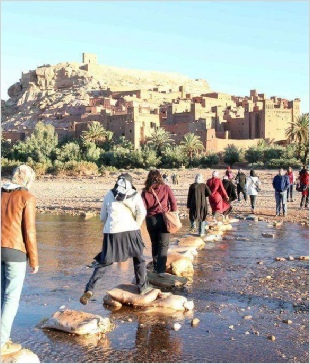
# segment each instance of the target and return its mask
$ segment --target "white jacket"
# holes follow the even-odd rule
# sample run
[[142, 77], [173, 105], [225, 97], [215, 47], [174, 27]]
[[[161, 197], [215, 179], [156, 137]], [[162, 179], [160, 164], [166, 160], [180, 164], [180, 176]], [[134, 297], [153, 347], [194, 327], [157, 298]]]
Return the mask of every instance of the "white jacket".
[[[100, 213], [100, 220], [104, 222], [103, 233], [117, 233], [129, 231], [139, 230], [146, 215], [146, 210], [144, 206], [143, 201], [139, 193], [134, 194], [134, 196], [126, 199], [123, 201], [119, 201], [115, 200], [114, 196], [111, 190], [105, 195], [103, 202]], [[130, 195], [136, 191], [133, 189], [127, 193]]]
[[261, 184], [261, 183], [258, 177], [254, 177], [250, 176], [248, 178], [247, 176], [246, 185], [245, 187], [247, 191], [248, 196], [249, 195], [258, 195], [257, 189], [256, 189], [255, 185], [259, 186], [260, 188]]

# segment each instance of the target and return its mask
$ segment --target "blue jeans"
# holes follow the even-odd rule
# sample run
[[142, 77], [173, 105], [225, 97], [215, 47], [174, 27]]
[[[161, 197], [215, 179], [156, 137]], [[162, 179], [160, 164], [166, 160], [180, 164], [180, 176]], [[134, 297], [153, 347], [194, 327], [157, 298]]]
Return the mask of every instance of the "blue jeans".
[[11, 332], [12, 325], [17, 312], [26, 272], [26, 266], [27, 262], [3, 262], [2, 260], [1, 265], [1, 347], [9, 340]]
[[283, 214], [285, 214], [287, 213], [287, 191], [283, 191], [285, 192], [275, 192], [276, 206], [276, 214], [279, 215], [281, 214], [281, 208], [282, 206]]

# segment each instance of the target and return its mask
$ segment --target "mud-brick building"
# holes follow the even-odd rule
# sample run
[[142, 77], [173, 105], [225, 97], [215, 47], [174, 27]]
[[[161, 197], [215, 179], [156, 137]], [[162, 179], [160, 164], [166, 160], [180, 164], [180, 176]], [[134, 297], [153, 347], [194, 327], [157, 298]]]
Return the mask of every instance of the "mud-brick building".
[[149, 110], [149, 108], [142, 105], [138, 106], [131, 105], [122, 110], [112, 110], [114, 111], [103, 110], [102, 113], [104, 120], [103, 125], [106, 130], [113, 132], [115, 137], [124, 137], [132, 143], [135, 149], [139, 149], [146, 140], [154, 131], [154, 130], [160, 126], [159, 119], [158, 110]]

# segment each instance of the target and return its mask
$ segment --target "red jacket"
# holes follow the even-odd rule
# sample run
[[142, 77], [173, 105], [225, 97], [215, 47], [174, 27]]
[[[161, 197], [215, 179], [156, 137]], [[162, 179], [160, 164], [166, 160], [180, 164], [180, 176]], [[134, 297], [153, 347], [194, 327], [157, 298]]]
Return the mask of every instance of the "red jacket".
[[163, 184], [154, 189], [154, 190], [163, 208], [161, 208], [154, 194], [150, 191], [143, 190], [141, 195], [147, 212], [147, 216], [152, 216], [162, 212], [173, 211], [177, 211], [177, 203], [174, 195], [170, 187], [165, 184]]
[[223, 186], [221, 179], [215, 177], [211, 177], [213, 178], [208, 179], [206, 183], [208, 187], [209, 187], [211, 191], [211, 195], [209, 196], [209, 200], [212, 210], [213, 213], [217, 211], [221, 213], [227, 210], [230, 206], [231, 205], [227, 202], [228, 198], [227, 192]]

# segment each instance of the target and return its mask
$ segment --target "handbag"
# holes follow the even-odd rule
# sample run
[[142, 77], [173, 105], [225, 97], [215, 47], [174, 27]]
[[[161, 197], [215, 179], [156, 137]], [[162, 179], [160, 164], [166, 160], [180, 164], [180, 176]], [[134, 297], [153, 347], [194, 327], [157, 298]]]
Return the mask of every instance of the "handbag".
[[296, 186], [296, 191], [301, 192], [303, 191], [303, 188], [300, 183], [297, 183]]
[[159, 200], [157, 195], [153, 189], [151, 189], [153, 194], [157, 200], [162, 210], [162, 214], [164, 222], [166, 226], [167, 231], [170, 233], [176, 233], [182, 226], [182, 224], [179, 218], [179, 216], [178, 212], [166, 211], [168, 212], [163, 211], [162, 205], [161, 204]]

